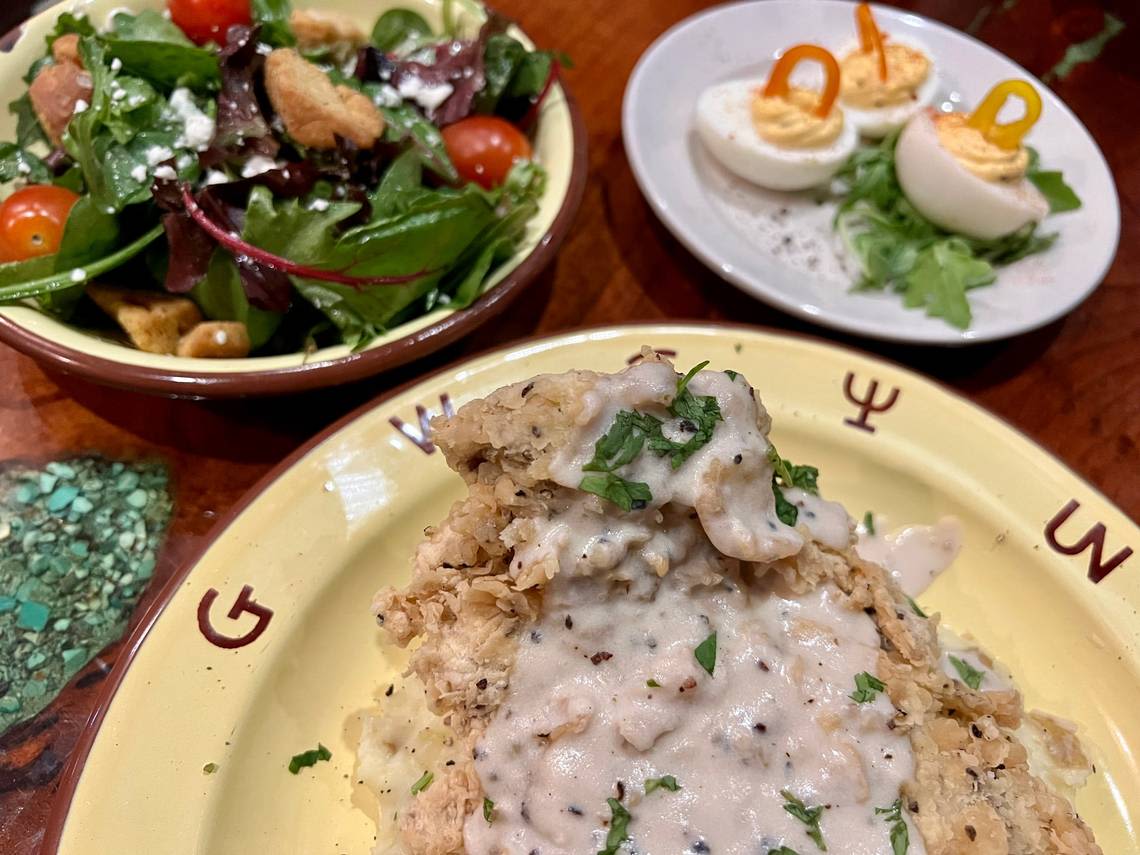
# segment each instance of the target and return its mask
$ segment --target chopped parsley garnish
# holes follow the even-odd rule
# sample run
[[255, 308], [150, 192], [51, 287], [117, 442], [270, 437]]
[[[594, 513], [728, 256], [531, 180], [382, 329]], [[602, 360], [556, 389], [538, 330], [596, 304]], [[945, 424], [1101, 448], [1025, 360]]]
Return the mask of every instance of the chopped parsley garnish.
[[646, 681], [646, 686], [649, 688], [659, 688], [662, 686], [654, 679], [651, 678]]
[[612, 473], [608, 472], [603, 474], [585, 476], [578, 486], [582, 491], [595, 494], [617, 505], [625, 511], [644, 509], [653, 498], [648, 485], [642, 482], [628, 481]]
[[985, 671], [976, 669], [967, 662], [950, 654], [948, 658], [964, 683], [974, 690], [978, 690], [985, 677]]
[[611, 823], [606, 839], [606, 847], [598, 852], [597, 855], [616, 855], [622, 843], [628, 839], [628, 826], [632, 817], [622, 804], [616, 799], [608, 797], [607, 802], [611, 810]]
[[597, 440], [593, 459], [582, 467], [585, 472], [603, 474], [584, 476], [578, 489], [601, 496], [627, 511], [644, 508], [652, 499], [651, 491], [645, 482], [629, 481], [616, 474], [616, 470], [634, 461], [647, 445], [657, 456], [669, 456], [672, 469], [677, 469], [696, 451], [710, 441], [716, 422], [723, 418], [714, 396], [694, 396], [687, 387], [692, 377], [709, 363], [705, 362], [696, 366], [678, 381], [676, 394], [668, 409], [672, 416], [679, 419], [683, 430], [692, 435], [683, 443], [666, 438], [662, 432], [663, 422], [655, 416], [630, 410], [620, 411], [605, 434]]
[[739, 373], [735, 371], [730, 369], [726, 369], [723, 373], [727, 375], [729, 379], [734, 381], [739, 375]]
[[679, 790], [680, 786], [673, 775], [666, 775], [658, 778], [650, 778], [645, 780], [644, 784], [645, 794], [648, 795], [660, 788], [675, 792]]
[[914, 599], [908, 596], [906, 598], [913, 612], [920, 617], [927, 618], [928, 616], [919, 606]]
[[494, 809], [494, 802], [490, 799], [484, 796], [483, 803], [483, 816], [486, 822], [489, 824], [493, 823], [494, 817], [493, 811]]
[[714, 631], [702, 642], [694, 650], [694, 655], [700, 665], [711, 677], [714, 673], [717, 650], [717, 633]]
[[849, 697], [858, 703], [865, 703], [873, 701], [878, 693], [883, 691], [886, 688], [884, 683], [873, 675], [867, 672], [862, 672], [855, 676], [856, 691], [850, 694]]
[[217, 763], [210, 762], [203, 765], [203, 773], [209, 775], [215, 773], [219, 767]]
[[798, 508], [783, 496], [782, 488], [799, 488], [813, 495], [819, 495], [817, 480], [819, 475], [817, 467], [805, 465], [796, 465], [781, 457], [774, 446], [769, 446], [767, 455], [774, 468], [773, 479], [773, 491], [775, 496], [777, 516], [785, 525], [794, 526], [798, 519]]
[[876, 534], [874, 522], [874, 516], [872, 511], [869, 510], [864, 513], [863, 522], [864, 528], [867, 534], [874, 536]]
[[890, 824], [889, 838], [892, 846], [893, 855], [906, 855], [909, 844], [908, 828], [901, 814], [902, 806], [901, 797], [891, 805], [885, 808], [875, 808], [874, 813], [883, 817], [885, 822]]
[[410, 791], [413, 796], [429, 788], [434, 779], [434, 774], [430, 771], [425, 771], [421, 777], [412, 785]]
[[318, 743], [318, 748], [301, 753], [292, 757], [288, 766], [289, 771], [294, 775], [298, 774], [301, 768], [315, 766], [318, 761], [327, 761], [331, 759], [331, 753], [323, 744]]
[[828, 851], [819, 825], [825, 806], [808, 807], [798, 798], [788, 790], [781, 790], [781, 795], [785, 798], [784, 810], [807, 826], [807, 834], [816, 844], [821, 851]]

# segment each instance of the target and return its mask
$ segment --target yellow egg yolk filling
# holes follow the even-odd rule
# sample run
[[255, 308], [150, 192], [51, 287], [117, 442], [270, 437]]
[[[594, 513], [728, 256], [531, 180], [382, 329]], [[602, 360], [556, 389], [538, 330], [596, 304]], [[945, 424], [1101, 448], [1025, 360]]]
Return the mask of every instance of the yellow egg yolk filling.
[[818, 116], [815, 111], [820, 101], [820, 94], [814, 90], [790, 86], [785, 96], [766, 97], [758, 92], [752, 103], [752, 120], [756, 131], [761, 138], [777, 147], [787, 149], [800, 149], [821, 148], [832, 144], [841, 134], [843, 127], [843, 114], [839, 109], [831, 109], [825, 117]]
[[886, 61], [887, 75], [885, 80], [881, 78], [879, 60], [875, 51], [855, 50], [841, 60], [841, 99], [845, 105], [860, 109], [878, 109], [907, 103], [916, 99], [917, 91], [928, 78], [931, 71], [931, 61], [922, 52], [898, 43], [883, 45]]
[[982, 131], [968, 124], [969, 116], [959, 113], [934, 116], [939, 143], [961, 164], [973, 174], [989, 182], [1015, 182], [1025, 175], [1029, 161], [1028, 153], [1023, 145], [1011, 149], [998, 146], [986, 139]]

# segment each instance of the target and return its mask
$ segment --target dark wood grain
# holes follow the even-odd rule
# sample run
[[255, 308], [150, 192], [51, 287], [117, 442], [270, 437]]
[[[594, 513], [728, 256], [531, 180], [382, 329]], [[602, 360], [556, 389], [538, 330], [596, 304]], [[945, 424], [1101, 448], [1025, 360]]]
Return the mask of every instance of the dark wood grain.
[[[423, 363], [349, 387], [294, 400], [202, 404], [140, 397], [46, 375], [30, 361], [0, 345], [0, 461], [17, 458], [41, 461], [91, 450], [114, 457], [158, 456], [170, 462], [176, 491], [176, 514], [156, 577], [161, 582], [208, 534], [216, 517], [289, 450], [351, 408], [383, 390], [451, 360], [522, 336], [585, 325], [652, 319], [725, 319], [823, 336], [822, 332], [750, 299], [705, 270], [661, 227], [641, 198], [627, 164], [620, 137], [620, 105], [625, 82], [640, 53], [666, 28], [706, 4], [691, 0], [643, 2], [498, 0], [497, 6], [520, 20], [539, 44], [568, 51], [576, 62], [567, 77], [582, 107], [589, 130], [590, 180], [577, 222], [553, 266], [499, 321]], [[885, 355], [937, 377], [1014, 424], [1098, 487], [1135, 519], [1140, 517], [1140, 143], [1135, 105], [1140, 104], [1140, 21], [1130, 0], [1104, 5], [1074, 0], [1030, 0], [988, 4], [972, 0], [912, 0], [903, 6], [975, 33], [1040, 76], [1055, 65], [1068, 45], [1098, 31], [1107, 9], [1129, 24], [1098, 59], [1052, 85], [1102, 146], [1118, 182], [1124, 218], [1121, 250], [1103, 286], [1068, 318], [1020, 339], [964, 350], [933, 350], [873, 343], [834, 334], [830, 338]], [[112, 647], [87, 668], [55, 703], [29, 724], [0, 737], [0, 853], [36, 854], [58, 774], [119, 651]], [[18, 2], [3, 9], [2, 17], [21, 15]]]

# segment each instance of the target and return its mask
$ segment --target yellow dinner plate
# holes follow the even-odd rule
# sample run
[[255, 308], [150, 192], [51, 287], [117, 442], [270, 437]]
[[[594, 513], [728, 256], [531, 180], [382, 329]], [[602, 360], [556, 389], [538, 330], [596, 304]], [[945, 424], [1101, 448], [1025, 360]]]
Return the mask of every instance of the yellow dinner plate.
[[[375, 588], [404, 581], [424, 526], [440, 521], [465, 488], [424, 434], [428, 416], [531, 375], [577, 367], [613, 372], [632, 361], [644, 343], [673, 356], [681, 370], [707, 358], [715, 368], [741, 370], [756, 387], [774, 420], [774, 441], [789, 457], [819, 466], [822, 490], [860, 516], [868, 508], [898, 524], [958, 516], [966, 543], [955, 565], [920, 598], [924, 609], [940, 611], [949, 627], [970, 635], [1011, 669], [1028, 703], [1078, 722], [1097, 769], [1076, 803], [1107, 853], [1136, 852], [1140, 781], [1135, 758], [1140, 745], [1140, 554], [1140, 529], [1101, 495], [1037, 446], [983, 410], [908, 370], [823, 343], [726, 326], [669, 325], [596, 329], [511, 346], [444, 370], [349, 417], [297, 452], [241, 501], [205, 552], [165, 589], [133, 638], [61, 787], [43, 851], [79, 855], [115, 853], [368, 853], [374, 838], [375, 805], [355, 774], [355, 750], [362, 719], [393, 675], [394, 659], [386, 655], [368, 607]], [[332, 759], [294, 776], [285, 769], [291, 756], [320, 742], [331, 749]]]

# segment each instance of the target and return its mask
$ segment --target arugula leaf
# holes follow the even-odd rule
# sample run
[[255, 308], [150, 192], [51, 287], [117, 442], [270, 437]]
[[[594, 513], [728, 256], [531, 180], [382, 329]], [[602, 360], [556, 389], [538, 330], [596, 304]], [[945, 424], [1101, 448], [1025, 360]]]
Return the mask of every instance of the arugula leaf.
[[66, 34], [77, 34], [83, 37], [96, 36], [96, 30], [86, 14], [65, 11], [58, 16], [52, 30], [45, 38], [46, 45], [50, 49], [59, 37]]
[[102, 36], [107, 52], [121, 61], [126, 72], [137, 75], [168, 89], [184, 86], [197, 90], [215, 89], [221, 81], [217, 55], [211, 50], [197, 46], [187, 38], [179, 27], [156, 11], [148, 9], [136, 14], [123, 12], [114, 16], [111, 30]]
[[315, 766], [318, 761], [327, 761], [331, 759], [331, 753], [323, 744], [318, 743], [318, 747], [293, 756], [288, 765], [289, 772], [295, 775], [298, 774], [301, 768], [310, 767]]
[[495, 802], [484, 796], [483, 803], [483, 817], [488, 824], [492, 824], [494, 819], [493, 811]]
[[824, 841], [819, 824], [825, 806], [806, 807], [803, 801], [787, 790], [781, 790], [781, 795], [785, 798], [784, 810], [807, 826], [807, 833], [821, 851], [827, 851], [827, 847]]
[[952, 655], [948, 655], [948, 659], [959, 675], [963, 682], [967, 684], [971, 689], [979, 690], [982, 683], [985, 677], [986, 672], [975, 668], [967, 662], [959, 658]]
[[714, 631], [694, 649], [694, 656], [703, 669], [711, 676], [713, 676], [716, 662], [717, 648], [717, 633]]
[[855, 676], [856, 690], [848, 696], [857, 703], [866, 703], [874, 701], [878, 693], [884, 691], [886, 687], [884, 683], [872, 674], [864, 671]]
[[601, 474], [584, 476], [579, 485], [580, 490], [597, 495], [617, 505], [627, 512], [636, 509], [642, 509], [653, 499], [648, 485], [642, 482], [627, 481], [610, 472]]
[[386, 11], [377, 21], [372, 31], [371, 42], [379, 50], [385, 53], [407, 53], [429, 40], [432, 35], [431, 27], [421, 15], [409, 9], [396, 8]]
[[909, 845], [909, 835], [907, 826], [902, 816], [902, 805], [901, 797], [888, 807], [882, 808], [876, 807], [874, 811], [875, 815], [883, 816], [885, 822], [890, 823], [889, 838], [891, 843], [893, 855], [906, 855]]
[[632, 817], [623, 805], [617, 800], [613, 798], [608, 798], [607, 803], [611, 811], [611, 820], [609, 830], [607, 834], [605, 848], [599, 851], [596, 855], [616, 855], [622, 843], [629, 838], [628, 827]]
[[43, 161], [39, 157], [14, 143], [5, 142], [0, 144], [0, 183], [6, 183], [18, 180], [30, 183], [50, 183], [52, 178], [51, 172]]
[[679, 790], [680, 786], [673, 775], [666, 775], [661, 777], [646, 779], [644, 783], [644, 791], [647, 796], [659, 788], [675, 792]]
[[421, 777], [414, 783], [410, 789], [410, 794], [414, 796], [429, 788], [434, 779], [434, 773], [430, 771], [425, 771]]
[[251, 0], [251, 16], [254, 22], [260, 26], [259, 39], [276, 47], [290, 47], [296, 44], [296, 39], [289, 24], [292, 7], [291, 0]]
[[[992, 283], [996, 278], [995, 265], [1004, 265], [1050, 247], [1056, 235], [1040, 235], [1032, 222], [1017, 232], [992, 241], [982, 241], [949, 234], [922, 217], [904, 196], [895, 173], [896, 132], [874, 147], [859, 150], [851, 156], [837, 176], [846, 189], [836, 215], [835, 226], [847, 248], [858, 258], [862, 272], [854, 290], [893, 290], [902, 294], [907, 308], [923, 308], [928, 316], [940, 317], [956, 327], [967, 328], [972, 318], [966, 291]], [[1031, 151], [1030, 181], [1036, 174], [1061, 211], [1073, 202], [1059, 176], [1039, 171]]]
[[1050, 213], [1061, 213], [1075, 210], [1081, 207], [1081, 201], [1075, 192], [1064, 180], [1060, 170], [1041, 170], [1038, 165], [1039, 161], [1039, 156], [1035, 149], [1027, 147], [1029, 152], [1030, 164], [1025, 175], [1037, 188], [1050, 204]]

